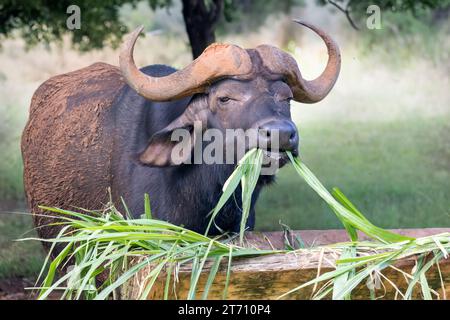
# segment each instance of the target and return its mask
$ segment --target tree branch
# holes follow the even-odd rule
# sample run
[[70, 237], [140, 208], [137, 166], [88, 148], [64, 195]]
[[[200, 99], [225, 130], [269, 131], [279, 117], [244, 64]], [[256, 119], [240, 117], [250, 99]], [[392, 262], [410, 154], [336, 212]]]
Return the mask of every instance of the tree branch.
[[351, 25], [355, 30], [360, 30], [359, 28], [352, 19], [350, 15], [349, 4], [352, 2], [350, 1], [348, 2], [345, 8], [344, 8], [335, 2], [336, 1], [329, 0], [326, 1], [331, 4], [339, 10], [345, 14], [347, 19]]

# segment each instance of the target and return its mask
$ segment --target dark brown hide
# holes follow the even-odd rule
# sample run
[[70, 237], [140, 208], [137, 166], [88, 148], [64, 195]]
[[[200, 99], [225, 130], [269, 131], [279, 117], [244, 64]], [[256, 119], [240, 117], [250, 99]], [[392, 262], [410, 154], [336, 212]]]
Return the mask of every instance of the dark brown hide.
[[[80, 207], [100, 210], [102, 205], [108, 201], [107, 189], [110, 185], [110, 168], [112, 147], [113, 121], [108, 121], [110, 107], [112, 102], [124, 84], [118, 68], [104, 63], [97, 63], [85, 68], [51, 78], [40, 86], [33, 96], [30, 108], [30, 116], [22, 137], [22, 153], [24, 164], [24, 185], [29, 208], [33, 211], [35, 226], [42, 226], [55, 221], [38, 215], [49, 214], [38, 208], [38, 204], [63, 208]], [[46, 228], [38, 230], [41, 237], [54, 237], [59, 228]]]

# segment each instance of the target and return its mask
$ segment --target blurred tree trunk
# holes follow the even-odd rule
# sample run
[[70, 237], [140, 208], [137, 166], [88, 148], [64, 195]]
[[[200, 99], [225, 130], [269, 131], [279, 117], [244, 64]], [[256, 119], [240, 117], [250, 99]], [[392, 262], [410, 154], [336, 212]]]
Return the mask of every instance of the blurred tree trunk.
[[[197, 58], [209, 44], [215, 42], [215, 34], [214, 30], [223, 10], [223, 0], [183, 0], [183, 15], [187, 33], [188, 35], [192, 50], [193, 58]], [[204, 2], [207, 1], [208, 5]]]
[[447, 6], [436, 9], [433, 11], [432, 20], [434, 24], [438, 24], [443, 22], [447, 20], [450, 16], [450, 5], [447, 5]]

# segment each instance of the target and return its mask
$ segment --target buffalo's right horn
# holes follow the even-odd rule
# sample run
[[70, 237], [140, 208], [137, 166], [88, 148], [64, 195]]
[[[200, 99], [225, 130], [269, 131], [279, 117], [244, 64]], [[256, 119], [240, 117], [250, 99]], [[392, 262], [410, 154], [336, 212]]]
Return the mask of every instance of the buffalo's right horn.
[[296, 60], [289, 54], [275, 47], [268, 45], [261, 45], [256, 48], [262, 58], [264, 64], [272, 73], [284, 75], [293, 92], [294, 100], [303, 103], [315, 103], [323, 99], [330, 91], [333, 87], [339, 75], [341, 63], [340, 51], [338, 46], [328, 34], [316, 27], [310, 24], [296, 20], [293, 21], [307, 27], [312, 30], [322, 38], [327, 46], [328, 56], [328, 61], [325, 69], [320, 76], [313, 80], [307, 80], [303, 78], [297, 64]]
[[124, 43], [121, 50], [120, 57], [120, 69], [127, 83], [142, 96], [153, 101], [167, 101], [182, 98], [197, 93], [204, 92], [208, 85], [214, 81], [223, 77], [244, 75], [250, 73], [252, 69], [252, 65], [251, 60], [246, 50], [234, 45], [218, 44], [213, 44], [206, 48], [201, 55], [185, 68], [163, 77], [153, 77], [145, 74], [136, 67], [133, 57], [133, 50], [137, 38], [143, 29], [142, 26], [132, 32]]

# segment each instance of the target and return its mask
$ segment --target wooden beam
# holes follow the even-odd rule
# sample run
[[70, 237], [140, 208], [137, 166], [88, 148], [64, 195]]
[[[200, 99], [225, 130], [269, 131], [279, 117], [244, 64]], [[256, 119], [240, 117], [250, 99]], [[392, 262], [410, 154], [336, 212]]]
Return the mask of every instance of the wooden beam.
[[[232, 264], [227, 299], [276, 299], [282, 294], [328, 271], [334, 270], [336, 261], [339, 257], [334, 250], [323, 248], [312, 248], [285, 254], [277, 254], [252, 258], [235, 259]], [[376, 296], [385, 299], [401, 299], [392, 283], [404, 293], [407, 287], [407, 280], [403, 274], [393, 268], [387, 268], [381, 273], [393, 283], [381, 278], [375, 291]], [[307, 230], [293, 232], [292, 238], [295, 234], [301, 237], [306, 246], [330, 244], [349, 240], [344, 230]], [[450, 296], [450, 259], [441, 261], [440, 268], [444, 284], [444, 289], [436, 265], [427, 272], [427, 278], [430, 287], [438, 292], [441, 298]], [[281, 232], [256, 233], [247, 233], [247, 246], [262, 248], [283, 248], [285, 235]], [[186, 299], [189, 290], [190, 280], [190, 266], [182, 266], [178, 273], [178, 279], [175, 292], [170, 290], [169, 299]], [[221, 265], [208, 295], [208, 299], [222, 299], [226, 276], [227, 260]], [[136, 299], [139, 295], [139, 289], [146, 283], [146, 276], [151, 269], [150, 265], [135, 277], [124, 293], [126, 299]], [[446, 232], [450, 232], [450, 228], [444, 229], [407, 229], [394, 231], [408, 236], [419, 237]], [[160, 277], [149, 294], [148, 299], [162, 299], [164, 290], [165, 277]], [[201, 298], [212, 262], [207, 262], [198, 283], [197, 298]], [[362, 284], [352, 292], [352, 299], [370, 299], [370, 292], [366, 284]], [[411, 269], [415, 266], [415, 258], [408, 258], [398, 261], [394, 266], [399, 269], [411, 273]], [[309, 299], [312, 294], [313, 287], [308, 287], [285, 297], [289, 299]], [[420, 287], [413, 292], [413, 298], [421, 298]]]

